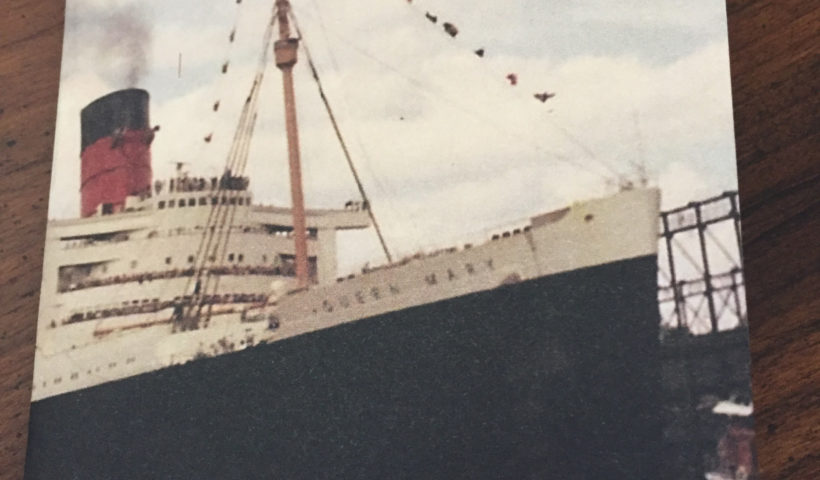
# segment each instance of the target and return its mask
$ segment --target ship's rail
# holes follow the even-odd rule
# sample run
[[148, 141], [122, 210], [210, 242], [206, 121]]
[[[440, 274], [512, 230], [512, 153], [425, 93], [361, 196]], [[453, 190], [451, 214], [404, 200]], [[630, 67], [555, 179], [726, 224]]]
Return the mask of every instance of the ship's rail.
[[[436, 257], [443, 254], [451, 254], [466, 250], [492, 242], [501, 241], [519, 236], [528, 232], [532, 229], [531, 225], [524, 225], [511, 228], [490, 234], [482, 242], [477, 245], [473, 243], [464, 243], [459, 245], [419, 252], [411, 255], [406, 255], [399, 260], [392, 263], [384, 264], [371, 267], [368, 265], [363, 266], [360, 271], [361, 276], [376, 272], [392, 269], [406, 265], [412, 262]], [[339, 277], [335, 280], [339, 283], [356, 278], [360, 273], [352, 273], [345, 276]]]
[[166, 194], [200, 192], [211, 191], [246, 191], [250, 183], [249, 177], [232, 175], [229, 171], [219, 177], [193, 177], [185, 174], [165, 180], [156, 180], [153, 185], [154, 191], [157, 195]]
[[[196, 270], [192, 267], [185, 269], [174, 269], [162, 271], [147, 272], [90, 279], [73, 283], [57, 290], [61, 293], [69, 292], [92, 288], [129, 283], [137, 283], [142, 284], [148, 282], [178, 278], [194, 277]], [[296, 273], [286, 264], [274, 266], [240, 266], [236, 265], [211, 267], [205, 268], [202, 273], [203, 275], [226, 276], [240, 276], [253, 275], [293, 277]]]
[[[90, 306], [80, 311], [76, 311], [60, 321], [60, 325], [68, 325], [86, 321], [99, 320], [114, 317], [120, 317], [130, 315], [155, 313], [172, 308], [181, 302], [189, 302], [193, 301], [193, 296], [183, 296], [168, 300], [161, 301], [157, 298], [149, 299], [137, 299], [115, 303]], [[228, 294], [220, 294], [204, 295], [197, 299], [197, 304], [205, 306], [220, 305], [259, 304], [266, 302], [268, 297], [266, 294], [254, 293], [232, 293]], [[56, 321], [50, 326], [57, 327]]]
[[[63, 250], [77, 249], [104, 246], [130, 241], [140, 240], [131, 234], [123, 234], [118, 236], [109, 238], [96, 238], [90, 234], [88, 238], [67, 240], [63, 241], [62, 246]], [[256, 235], [289, 238], [293, 237], [292, 229], [280, 228], [279, 229], [266, 227], [236, 225], [229, 228], [232, 234], [239, 233], [246, 235]], [[199, 236], [203, 235], [205, 231], [205, 227], [201, 226], [193, 227], [177, 227], [165, 230], [154, 229], [147, 232], [143, 238], [148, 239], [169, 238], [183, 236]], [[316, 229], [308, 229], [308, 238], [316, 238]], [[221, 232], [226, 229], [220, 229]]]

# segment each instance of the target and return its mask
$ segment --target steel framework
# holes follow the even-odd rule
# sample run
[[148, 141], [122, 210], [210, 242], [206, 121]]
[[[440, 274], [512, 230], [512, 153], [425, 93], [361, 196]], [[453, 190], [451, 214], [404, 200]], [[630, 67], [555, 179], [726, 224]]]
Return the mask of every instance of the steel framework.
[[659, 291], [658, 295], [663, 325], [668, 328], [687, 329], [696, 334], [711, 333], [746, 325], [745, 292], [742, 263], [742, 251], [738, 195], [737, 191], [729, 191], [717, 196], [661, 212], [659, 263]]

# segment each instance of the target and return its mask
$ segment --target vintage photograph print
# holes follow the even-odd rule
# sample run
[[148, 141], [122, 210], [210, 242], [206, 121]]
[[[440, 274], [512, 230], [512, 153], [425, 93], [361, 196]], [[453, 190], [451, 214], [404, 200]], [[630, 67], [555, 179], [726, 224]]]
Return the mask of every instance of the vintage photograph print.
[[713, 0], [505, 0], [68, 0], [37, 338], [26, 479], [752, 479], [756, 473], [725, 3]]

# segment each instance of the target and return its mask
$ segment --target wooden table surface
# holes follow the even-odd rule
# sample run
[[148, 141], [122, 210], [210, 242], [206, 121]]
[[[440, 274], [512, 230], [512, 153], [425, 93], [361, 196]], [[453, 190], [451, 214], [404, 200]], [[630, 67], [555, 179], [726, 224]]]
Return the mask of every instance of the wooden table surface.
[[[731, 57], [749, 316], [752, 339], [753, 376], [759, 457], [764, 479], [820, 479], [820, 239], [820, 169], [818, 131], [820, 52], [820, 0], [728, 0]], [[0, 413], [0, 480], [21, 478], [25, 452], [36, 321], [49, 188], [63, 26], [63, 0], [0, 0]]]

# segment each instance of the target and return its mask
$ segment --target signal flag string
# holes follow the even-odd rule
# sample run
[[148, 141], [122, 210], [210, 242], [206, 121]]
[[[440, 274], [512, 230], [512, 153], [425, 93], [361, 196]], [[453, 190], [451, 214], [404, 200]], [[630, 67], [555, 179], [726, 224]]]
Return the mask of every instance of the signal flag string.
[[[598, 157], [585, 145], [565, 128], [559, 125], [549, 117], [546, 119], [572, 143], [582, 150], [591, 160], [597, 163], [607, 170], [610, 174], [617, 178], [619, 183], [624, 184], [625, 182], [624, 176], [614, 167], [609, 163]], [[494, 71], [493, 78], [503, 78], [510, 87], [519, 87], [522, 83], [522, 79], [518, 72], [509, 72], [504, 74]], [[460, 32], [453, 22], [445, 21], [441, 23], [444, 32], [450, 37], [456, 40]], [[553, 92], [539, 90], [532, 94], [535, 99], [544, 103], [558, 95]], [[483, 59], [488, 55], [488, 50], [484, 45], [476, 49], [468, 48], [475, 56]], [[430, 23], [435, 25], [439, 24], [439, 15], [431, 13], [430, 11], [424, 11], [424, 18]], [[413, 0], [406, 0], [407, 5], [417, 12], [421, 13], [422, 9], [417, 6]], [[491, 69], [492, 67], [483, 61], [485, 68]]]
[[[324, 28], [325, 32], [330, 32], [335, 37], [342, 41], [343, 45], [378, 64], [386, 70], [402, 78], [415, 88], [446, 103], [455, 109], [476, 120], [486, 124], [503, 133], [530, 145], [535, 151], [572, 166], [580, 170], [591, 173], [605, 180], [609, 179], [612, 175], [619, 176], [616, 171], [604, 163], [594, 159], [600, 167], [606, 169], [607, 173], [590, 169], [590, 165], [585, 165], [577, 159], [544, 147], [530, 137], [523, 134], [500, 123], [493, 118], [463, 104], [446, 95], [420, 80], [404, 72], [400, 69], [381, 59], [369, 51], [358, 45], [352, 40], [329, 28]], [[311, 17], [311, 15], [306, 15], [306, 11], [302, 10], [299, 15]]]
[[[235, 9], [234, 20], [230, 30], [227, 36], [228, 44], [224, 55], [224, 59], [218, 71], [220, 72], [218, 84], [214, 89], [216, 92], [216, 97], [210, 107], [213, 113], [217, 113], [222, 105], [221, 93], [224, 91], [223, 86], [225, 82], [224, 78], [228, 74], [231, 63], [231, 58], [235, 41], [237, 37], [238, 26], [242, 11], [242, 0], [236, 0], [235, 3], [237, 5]], [[205, 144], [210, 144], [214, 138], [214, 132], [213, 130], [202, 137]]]
[[[434, 14], [429, 11], [424, 11], [424, 16], [428, 22], [437, 25], [440, 23], [443, 30], [448, 36], [454, 39], [459, 35], [460, 31], [458, 27], [453, 23], [449, 21], [445, 21], [439, 22], [439, 15]], [[556, 97], [556, 93], [545, 91], [537, 91], [533, 94], [533, 98], [545, 104], [549, 99]], [[503, 77], [511, 87], [516, 87], [519, 83], [519, 74], [515, 72], [508, 72]], [[486, 47], [481, 46], [477, 48], [471, 48], [472, 53], [480, 58], [484, 58], [488, 51]], [[420, 13], [423, 10], [413, 4], [413, 0], [406, 0], [406, 3]]]

